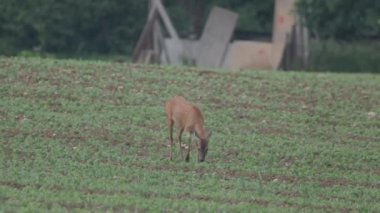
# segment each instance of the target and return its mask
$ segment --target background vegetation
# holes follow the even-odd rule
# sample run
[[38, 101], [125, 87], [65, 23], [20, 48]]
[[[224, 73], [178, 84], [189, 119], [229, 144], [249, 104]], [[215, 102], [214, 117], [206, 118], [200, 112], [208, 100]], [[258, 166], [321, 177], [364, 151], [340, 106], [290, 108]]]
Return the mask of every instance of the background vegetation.
[[[32, 55], [36, 54], [75, 57], [88, 57], [92, 55], [130, 55], [146, 20], [148, 5], [147, 1], [135, 0], [111, 0], [107, 1], [97, 0], [0, 0], [0, 55]], [[312, 69], [335, 70], [340, 67], [344, 67], [341, 61], [327, 60], [318, 56], [327, 56], [332, 51], [318, 52], [327, 44], [334, 43], [334, 47], [353, 47], [348, 51], [355, 53], [357, 46], [370, 54], [356, 58], [357, 54], [350, 56], [361, 63], [371, 65], [363, 67], [353, 66], [347, 70], [348, 65], [343, 69], [338, 69], [344, 71], [378, 71], [378, 64], [373, 64], [373, 61], [380, 61], [378, 57], [371, 53], [378, 52], [380, 32], [380, 2], [373, 0], [356, 1], [352, 0], [299, 0], [298, 4], [300, 13], [305, 17], [305, 24], [309, 27], [313, 38], [317, 39], [316, 53], [312, 55], [312, 61], [323, 62], [323, 67], [318, 63], [310, 65]], [[272, 31], [274, 1], [248, 0], [214, 0], [210, 1], [196, 0], [192, 1], [178, 0], [163, 0], [181, 36], [186, 37], [192, 35], [199, 36], [212, 5], [217, 5], [231, 9], [239, 13], [240, 17], [235, 38], [248, 39], [259, 36], [270, 36]], [[332, 55], [332, 58], [345, 58], [346, 50], [342, 55]], [[361, 45], [364, 43], [377, 43], [374, 45]], [[367, 64], [365, 59], [376, 57], [374, 60], [370, 59]], [[350, 64], [352, 60], [347, 60], [344, 64]]]
[[[0, 58], [0, 212], [104, 212], [108, 211], [155, 212], [162, 211], [183, 212], [380, 212], [380, 154], [380, 76], [372, 74], [326, 74], [291, 72], [253, 72], [225, 73], [173, 67], [145, 66], [97, 61], [60, 60], [18, 57], [14, 58]], [[169, 162], [168, 135], [164, 106], [165, 101], [176, 94], [184, 95], [190, 100], [198, 104], [204, 112], [207, 128], [213, 131], [206, 163], [196, 163], [195, 142], [189, 163], [180, 161], [176, 143], [174, 160]]]
[[[124, 58], [130, 54], [145, 22], [148, 2], [137, 0], [122, 1], [118, 0], [0, 0], [0, 55], [49, 56], [46, 60], [40, 57], [0, 57], [0, 212], [130, 211], [141, 212], [161, 210], [199, 212], [233, 211], [308, 212], [378, 212], [380, 208], [379, 179], [380, 151], [380, 77], [375, 74], [350, 74], [242, 71], [238, 73], [216, 72], [185, 67], [153, 66], [85, 60], [59, 60], [52, 57], [90, 57], [120, 55]], [[351, 70], [358, 72], [379, 71], [379, 46], [377, 42], [379, 31], [379, 3], [375, 1], [320, 0], [301, 0], [299, 6], [313, 35], [312, 70]], [[241, 16], [235, 37], [248, 38], [271, 35], [273, 1], [249, 0], [216, 0], [208, 1], [164, 0], [182, 36], [199, 35], [211, 4], [216, 4], [238, 11]], [[168, 161], [168, 133], [165, 122], [164, 104], [167, 99], [178, 94], [183, 95], [203, 108], [207, 128], [213, 131], [206, 163], [196, 163], [196, 152], [191, 152], [191, 161], [186, 163], [179, 160], [178, 147], [175, 147], [176, 159]]]

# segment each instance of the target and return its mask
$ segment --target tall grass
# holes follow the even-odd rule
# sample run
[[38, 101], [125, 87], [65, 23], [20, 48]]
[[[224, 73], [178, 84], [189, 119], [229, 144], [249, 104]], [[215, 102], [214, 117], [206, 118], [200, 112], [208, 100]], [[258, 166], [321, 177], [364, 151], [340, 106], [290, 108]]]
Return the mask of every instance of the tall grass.
[[368, 41], [346, 42], [339, 42], [331, 40], [322, 41], [312, 40], [310, 46], [310, 65], [308, 70], [313, 71], [321, 71], [344, 72], [363, 72], [380, 73], [380, 41]]

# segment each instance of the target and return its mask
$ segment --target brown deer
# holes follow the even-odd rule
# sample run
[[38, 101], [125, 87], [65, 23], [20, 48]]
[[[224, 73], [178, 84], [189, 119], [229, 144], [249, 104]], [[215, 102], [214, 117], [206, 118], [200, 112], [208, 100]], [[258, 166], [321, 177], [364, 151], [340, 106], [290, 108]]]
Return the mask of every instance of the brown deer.
[[208, 151], [208, 143], [211, 133], [206, 133], [204, 126], [204, 119], [201, 110], [196, 106], [187, 101], [186, 99], [180, 96], [176, 96], [171, 99], [167, 101], [165, 107], [167, 115], [167, 119], [169, 131], [170, 145], [170, 160], [172, 160], [173, 140], [173, 126], [175, 123], [177, 130], [177, 137], [179, 144], [181, 156], [182, 160], [183, 158], [181, 136], [184, 131], [189, 133], [189, 140], [187, 153], [186, 157], [186, 161], [189, 161], [190, 157], [191, 138], [193, 133], [200, 139], [200, 143], [198, 143], [198, 161], [202, 162], [204, 161]]

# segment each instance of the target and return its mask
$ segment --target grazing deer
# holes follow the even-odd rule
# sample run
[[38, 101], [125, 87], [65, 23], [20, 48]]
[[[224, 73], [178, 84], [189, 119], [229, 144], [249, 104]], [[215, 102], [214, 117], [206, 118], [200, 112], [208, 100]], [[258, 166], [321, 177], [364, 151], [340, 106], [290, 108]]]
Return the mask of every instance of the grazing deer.
[[204, 161], [208, 151], [208, 143], [211, 133], [206, 133], [204, 126], [204, 119], [202, 113], [198, 107], [193, 105], [184, 98], [180, 96], [176, 96], [166, 102], [165, 108], [167, 115], [167, 119], [169, 131], [170, 143], [171, 146], [170, 151], [170, 160], [172, 160], [173, 138], [173, 125], [176, 124], [177, 132], [177, 137], [179, 144], [181, 156], [183, 160], [182, 145], [181, 138], [183, 131], [188, 132], [190, 136], [189, 139], [188, 148], [186, 157], [186, 161], [189, 161], [190, 155], [191, 139], [193, 132], [200, 139], [200, 143], [198, 143], [198, 161], [202, 162]]

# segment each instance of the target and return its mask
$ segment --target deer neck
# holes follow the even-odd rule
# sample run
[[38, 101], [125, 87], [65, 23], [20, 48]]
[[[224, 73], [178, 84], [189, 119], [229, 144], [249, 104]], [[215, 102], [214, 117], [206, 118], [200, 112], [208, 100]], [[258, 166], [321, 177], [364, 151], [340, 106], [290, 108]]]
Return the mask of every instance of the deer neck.
[[207, 136], [206, 132], [202, 123], [198, 124], [195, 126], [195, 132], [197, 133], [201, 140], [202, 139], [206, 139], [207, 137]]

